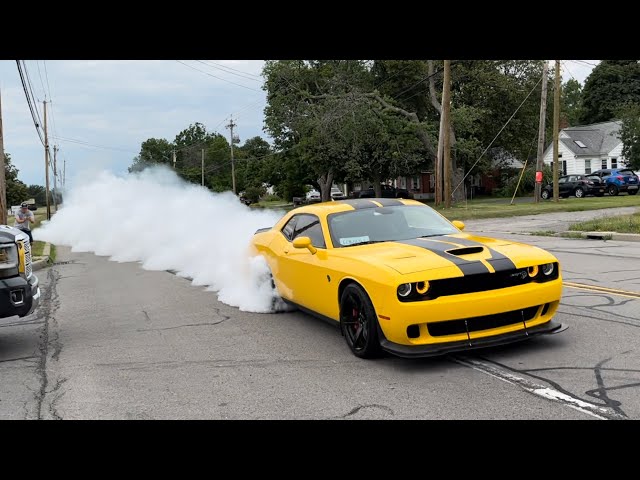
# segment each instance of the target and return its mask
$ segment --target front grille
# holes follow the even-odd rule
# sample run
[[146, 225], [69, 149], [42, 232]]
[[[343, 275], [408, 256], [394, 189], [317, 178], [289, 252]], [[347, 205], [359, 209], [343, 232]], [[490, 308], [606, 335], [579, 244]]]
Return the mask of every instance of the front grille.
[[28, 279], [31, 276], [32, 272], [32, 266], [31, 247], [30, 243], [28, 239], [27, 238], [24, 242], [25, 258], [25, 274]]
[[527, 273], [526, 269], [510, 269], [512, 270], [492, 273], [483, 273], [461, 277], [437, 280], [430, 281], [430, 289], [427, 296], [432, 299], [443, 296], [471, 293], [482, 291], [495, 290], [529, 283], [533, 280]]
[[539, 306], [535, 306], [519, 310], [490, 315], [459, 320], [455, 320], [431, 323], [427, 324], [428, 329], [430, 336], [441, 336], [467, 333], [467, 327], [469, 332], [485, 330], [507, 326], [531, 320], [536, 316]]

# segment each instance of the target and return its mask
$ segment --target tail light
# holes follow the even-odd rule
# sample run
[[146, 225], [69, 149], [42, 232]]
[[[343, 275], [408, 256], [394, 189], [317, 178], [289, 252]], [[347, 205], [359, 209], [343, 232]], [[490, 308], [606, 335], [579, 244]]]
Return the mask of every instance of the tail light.
[[624, 177], [620, 175], [619, 175], [615, 177], [618, 179], [616, 180], [623, 181], [624, 179]]

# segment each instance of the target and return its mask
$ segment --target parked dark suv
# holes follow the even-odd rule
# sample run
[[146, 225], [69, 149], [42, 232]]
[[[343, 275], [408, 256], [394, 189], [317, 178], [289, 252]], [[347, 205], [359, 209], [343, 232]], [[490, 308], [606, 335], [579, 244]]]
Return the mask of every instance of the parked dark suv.
[[621, 192], [626, 192], [630, 195], [635, 195], [638, 191], [640, 183], [638, 176], [630, 169], [626, 168], [620, 169], [603, 169], [592, 173], [591, 175], [596, 175], [601, 178], [605, 185], [606, 191], [609, 195], [614, 196], [618, 195]]
[[[587, 195], [603, 196], [605, 192], [605, 186], [600, 177], [591, 174], [589, 175], [567, 175], [559, 177], [559, 193], [560, 197], [565, 198], [574, 195], [579, 199]], [[541, 197], [545, 199], [553, 198], [553, 184], [548, 184], [541, 190]]]

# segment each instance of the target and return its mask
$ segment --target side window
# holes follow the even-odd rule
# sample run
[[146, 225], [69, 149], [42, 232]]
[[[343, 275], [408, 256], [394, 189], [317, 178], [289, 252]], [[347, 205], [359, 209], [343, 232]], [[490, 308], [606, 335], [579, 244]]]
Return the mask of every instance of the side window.
[[295, 226], [299, 216], [293, 216], [285, 225], [282, 230], [283, 235], [290, 241], [292, 241], [294, 237]]
[[564, 183], [567, 181], [567, 177], [561, 177], [563, 178], [559, 178], [558, 182], [559, 184]]
[[299, 219], [295, 225], [295, 230], [292, 239], [294, 239], [299, 236], [307, 236], [312, 240], [312, 245], [318, 248], [326, 248], [326, 246], [319, 218], [313, 215], [303, 214], [293, 217]]

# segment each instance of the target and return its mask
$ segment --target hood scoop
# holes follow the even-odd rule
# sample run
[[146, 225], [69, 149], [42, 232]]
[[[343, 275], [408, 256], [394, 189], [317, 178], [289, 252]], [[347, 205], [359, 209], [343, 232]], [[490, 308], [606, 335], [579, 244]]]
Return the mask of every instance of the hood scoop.
[[484, 251], [484, 247], [479, 246], [477, 247], [473, 246], [475, 247], [465, 247], [446, 250], [446, 253], [457, 256], [461, 256], [465, 255], [474, 254], [480, 253]]

